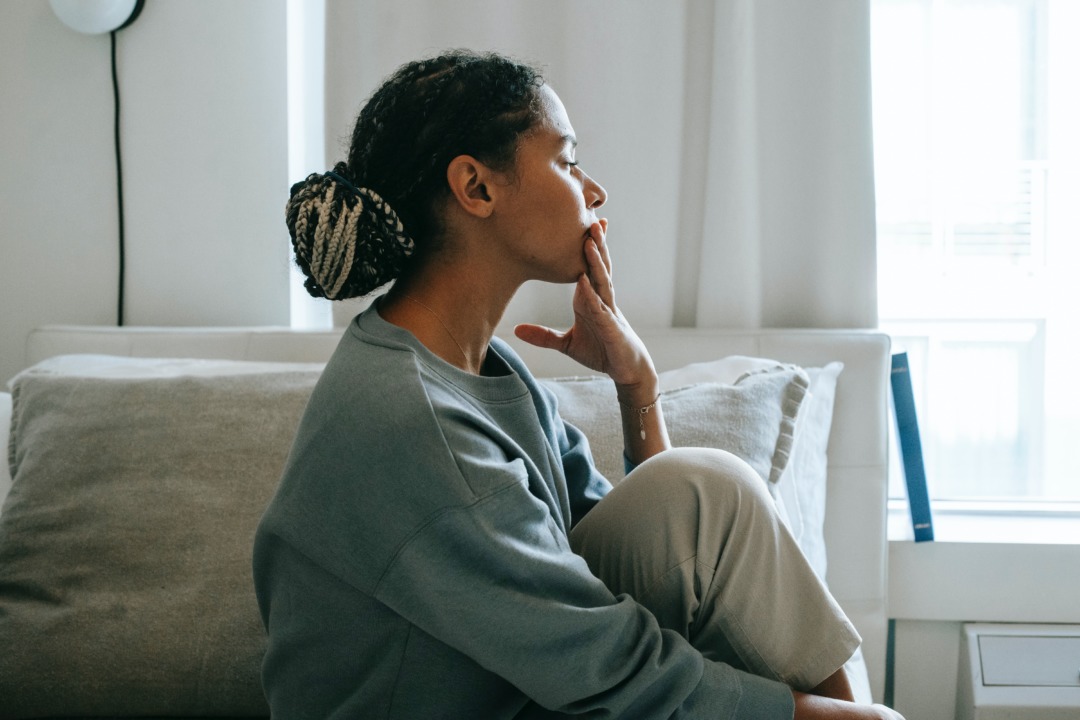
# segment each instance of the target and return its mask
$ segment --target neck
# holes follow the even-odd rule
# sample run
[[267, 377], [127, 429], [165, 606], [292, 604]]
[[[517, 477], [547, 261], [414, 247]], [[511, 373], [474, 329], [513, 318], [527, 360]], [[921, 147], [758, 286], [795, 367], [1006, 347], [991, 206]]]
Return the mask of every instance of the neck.
[[480, 374], [490, 341], [516, 288], [502, 290], [477, 278], [469, 280], [467, 274], [458, 274], [440, 264], [438, 272], [419, 273], [396, 283], [380, 306], [380, 313], [385, 320], [408, 330], [432, 352], [451, 364], [473, 374]]

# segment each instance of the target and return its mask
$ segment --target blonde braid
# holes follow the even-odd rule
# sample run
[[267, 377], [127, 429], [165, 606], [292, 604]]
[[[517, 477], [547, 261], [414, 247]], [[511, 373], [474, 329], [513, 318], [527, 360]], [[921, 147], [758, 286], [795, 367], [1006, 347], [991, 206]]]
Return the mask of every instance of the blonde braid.
[[[350, 248], [346, 258], [342, 252], [343, 247], [352, 248], [355, 244], [355, 221], [349, 221], [361, 210], [358, 203], [351, 208], [344, 201], [339, 208], [335, 208], [332, 202], [335, 186], [331, 182], [315, 239], [317, 255], [313, 255], [312, 272], [326, 292], [328, 299], [336, 299], [351, 267], [352, 253]], [[347, 235], [347, 226], [351, 226], [353, 234], [351, 240]], [[332, 207], [338, 212], [326, 211]]]
[[355, 255], [357, 240], [357, 229], [363, 209], [362, 203], [358, 202], [351, 208], [347, 209], [347, 213], [344, 224], [339, 221], [338, 225], [339, 231], [335, 239], [334, 250], [335, 258], [339, 253], [338, 248], [340, 244], [345, 243], [345, 253], [338, 271], [336, 280], [328, 295], [332, 300], [338, 295], [348, 277], [349, 271], [352, 267]]
[[307, 276], [305, 287], [312, 296], [339, 299], [363, 295], [397, 277], [414, 249], [414, 244], [393, 209], [373, 189], [357, 188], [335, 171], [323, 175], [312, 174], [304, 181], [293, 186], [286, 208], [286, 222], [289, 227], [298, 264]]
[[326, 287], [326, 275], [327, 265], [332, 259], [327, 250], [327, 236], [333, 232], [331, 225], [331, 219], [333, 215], [333, 202], [336, 189], [334, 183], [327, 183], [324, 188], [324, 195], [314, 195], [311, 199], [312, 211], [318, 214], [318, 221], [313, 234], [311, 245], [311, 259], [310, 264], [312, 273], [324, 288]]

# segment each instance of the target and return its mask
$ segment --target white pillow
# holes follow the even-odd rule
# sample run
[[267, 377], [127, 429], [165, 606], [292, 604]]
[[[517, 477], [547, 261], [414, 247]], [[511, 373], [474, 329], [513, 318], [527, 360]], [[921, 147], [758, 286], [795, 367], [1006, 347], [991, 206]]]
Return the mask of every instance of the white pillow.
[[835, 402], [837, 380], [844, 366], [839, 362], [831, 362], [821, 368], [805, 368], [811, 381], [808, 401], [803, 405], [796, 431], [792, 456], [780, 485], [789, 513], [799, 518], [798, 526], [792, 526], [793, 534], [820, 578], [825, 580], [827, 561], [824, 534], [828, 461], [827, 452]]

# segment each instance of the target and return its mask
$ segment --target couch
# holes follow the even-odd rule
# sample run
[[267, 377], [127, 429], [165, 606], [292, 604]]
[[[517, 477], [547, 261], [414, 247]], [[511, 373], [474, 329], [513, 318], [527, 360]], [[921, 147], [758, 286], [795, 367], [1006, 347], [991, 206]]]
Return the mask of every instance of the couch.
[[[0, 433], [9, 437], [9, 474], [0, 473], [0, 718], [63, 717], [265, 717], [258, 673], [264, 638], [250, 582], [250, 550], [254, 527], [274, 488], [304, 402], [341, 331], [306, 332], [271, 328], [137, 328], [47, 327], [32, 332], [27, 342], [27, 366], [0, 396]], [[673, 443], [723, 446], [744, 457], [762, 478], [803, 549], [863, 636], [863, 648], [848, 666], [859, 699], [881, 701], [885, 673], [886, 499], [889, 339], [871, 331], [809, 330], [728, 331], [671, 329], [641, 332], [662, 374]], [[621, 477], [619, 430], [610, 381], [594, 378], [564, 357], [511, 341], [538, 377], [550, 378], [564, 416], [587, 432], [600, 468], [615, 482]]]

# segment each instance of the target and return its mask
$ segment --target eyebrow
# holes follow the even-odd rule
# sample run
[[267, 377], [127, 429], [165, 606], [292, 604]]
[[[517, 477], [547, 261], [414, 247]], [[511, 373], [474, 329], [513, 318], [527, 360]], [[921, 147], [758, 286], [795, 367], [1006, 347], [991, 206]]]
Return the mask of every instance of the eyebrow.
[[562, 144], [570, 144], [572, 148], [576, 149], [578, 143], [577, 139], [574, 135], [566, 134], [561, 137]]

